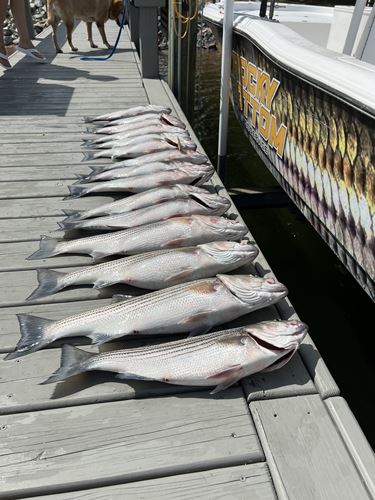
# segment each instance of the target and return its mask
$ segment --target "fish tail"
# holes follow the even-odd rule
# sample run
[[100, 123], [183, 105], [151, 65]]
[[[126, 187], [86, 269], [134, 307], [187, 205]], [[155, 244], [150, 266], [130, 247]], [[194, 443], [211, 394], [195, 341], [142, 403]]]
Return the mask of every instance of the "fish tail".
[[89, 353], [83, 350], [68, 344], [64, 344], [62, 347], [61, 354], [60, 367], [46, 380], [41, 383], [41, 385], [49, 384], [58, 382], [77, 374], [81, 373], [87, 370], [87, 365], [86, 361], [96, 355], [93, 353]]
[[80, 182], [85, 179], [86, 179], [87, 175], [86, 174], [82, 174], [76, 173], [75, 176], [79, 181]]
[[84, 116], [83, 119], [84, 123], [91, 123], [97, 120], [96, 119], [95, 117], [88, 116]]
[[40, 349], [51, 342], [46, 337], [46, 333], [47, 327], [54, 321], [27, 314], [17, 314], [17, 320], [18, 318], [21, 334], [21, 338], [16, 346], [15, 351], [8, 354], [4, 359], [8, 360], [17, 358], [36, 351]]
[[71, 185], [70, 187], [69, 185], [70, 196], [69, 196], [63, 199], [78, 198], [82, 196], [83, 196], [89, 192], [88, 188], [78, 185]]
[[62, 211], [70, 220], [74, 220], [81, 219], [81, 214], [82, 216], [83, 211], [72, 210], [68, 209], [62, 209]]
[[38, 286], [26, 300], [26, 301], [30, 301], [38, 298], [43, 297], [54, 294], [60, 290], [64, 287], [64, 285], [61, 278], [65, 276], [65, 273], [59, 272], [53, 270], [45, 269], [38, 269], [37, 272]]
[[97, 131], [100, 127], [96, 124], [93, 123], [92, 125], [87, 127], [86, 129], [87, 133], [93, 134], [97, 133]]
[[97, 154], [95, 151], [82, 151], [83, 157], [82, 162], [87, 161], [89, 161], [95, 159]]
[[31, 260], [42, 259], [56, 255], [59, 253], [56, 248], [59, 240], [45, 236], [43, 236], [40, 241], [40, 248], [34, 253], [27, 257], [27, 260]]
[[79, 227], [80, 227], [80, 223], [84, 221], [78, 220], [72, 220], [68, 217], [62, 221], [58, 221], [57, 224], [59, 225], [60, 229], [66, 230], [75, 229]]

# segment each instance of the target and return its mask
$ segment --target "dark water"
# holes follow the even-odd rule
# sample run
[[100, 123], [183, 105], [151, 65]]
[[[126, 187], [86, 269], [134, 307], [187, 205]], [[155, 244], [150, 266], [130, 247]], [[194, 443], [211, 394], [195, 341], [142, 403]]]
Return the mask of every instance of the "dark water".
[[[374, 311], [374, 304], [298, 210], [294, 207], [245, 210], [240, 212], [279, 280], [287, 285], [290, 298], [298, 314], [309, 326], [311, 335], [341, 390], [341, 394], [346, 399], [370, 442], [375, 448], [375, 439], [373, 411], [375, 398], [373, 361]], [[193, 123], [196, 132], [212, 162], [216, 165], [217, 149], [219, 98], [220, 52], [198, 49], [197, 60], [196, 102]], [[231, 111], [228, 141], [228, 159], [226, 187], [259, 188], [276, 186], [277, 182], [259, 159], [249, 144]]]

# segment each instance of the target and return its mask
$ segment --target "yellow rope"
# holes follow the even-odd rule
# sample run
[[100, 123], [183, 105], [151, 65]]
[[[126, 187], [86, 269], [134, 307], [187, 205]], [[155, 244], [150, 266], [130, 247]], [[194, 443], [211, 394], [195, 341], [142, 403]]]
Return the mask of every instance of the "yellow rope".
[[[190, 22], [196, 18], [198, 13], [199, 4], [199, 0], [195, 0], [195, 10], [193, 16], [185, 16], [178, 10], [177, 5], [177, 1], [173, 0], [173, 21], [174, 31], [176, 36], [181, 39], [185, 38], [189, 30]], [[178, 19], [181, 24], [185, 24], [186, 26], [183, 34], [179, 35], [176, 24], [176, 19]], [[192, 0], [188, 0], [189, 8], [189, 12], [191, 6], [190, 1]]]

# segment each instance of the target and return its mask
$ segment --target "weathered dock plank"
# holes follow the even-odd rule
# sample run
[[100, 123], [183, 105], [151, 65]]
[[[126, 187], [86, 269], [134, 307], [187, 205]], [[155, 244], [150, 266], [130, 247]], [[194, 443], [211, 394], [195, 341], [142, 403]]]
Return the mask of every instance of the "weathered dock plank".
[[[112, 202], [115, 198], [107, 195], [97, 196], [89, 196], [77, 199], [64, 200], [58, 195], [55, 197], [47, 197], [42, 199], [30, 197], [26, 198], [21, 201], [14, 199], [0, 200], [0, 219], [18, 219], [36, 217], [50, 217], [61, 221], [65, 216], [62, 209], [77, 210], [85, 210], [96, 207], [102, 204]], [[57, 225], [54, 229], [58, 229]], [[59, 182], [63, 183], [63, 181], [57, 181]]]
[[[91, 174], [91, 169], [89, 168], [89, 164], [83, 164], [83, 163], [68, 165], [50, 165], [45, 163], [42, 165], [37, 165], [30, 167], [26, 165], [22, 166], [8, 167], [0, 165], [0, 182], [13, 181], [11, 182], [24, 181], [30, 182], [33, 181], [49, 181], [54, 180], [58, 181], [69, 180], [73, 181], [77, 180], [76, 175], [78, 173], [85, 175]], [[22, 183], [20, 187], [22, 189]]]
[[[118, 485], [53, 495], [48, 495], [48, 500], [116, 500], [120, 498], [126, 499], [139, 500], [149, 499], [160, 500], [161, 496], [166, 500], [176, 500], [177, 498], [186, 500], [205, 499], [222, 499], [229, 498], [239, 500], [249, 499], [254, 500], [271, 500], [276, 498], [267, 466], [264, 462], [246, 465], [173, 476], [127, 484]], [[29, 500], [41, 500], [40, 497], [29, 497]]]
[[0, 246], [0, 272], [9, 271], [16, 271], [29, 269], [50, 268], [61, 268], [71, 266], [83, 266], [90, 265], [92, 261], [91, 257], [83, 255], [65, 255], [57, 256], [40, 260], [26, 260], [28, 256], [35, 252], [39, 249], [39, 241], [34, 241], [30, 242], [20, 242], [2, 243]]
[[250, 403], [250, 408], [267, 460], [275, 485], [277, 493], [282, 498], [287, 498], [291, 500], [329, 500], [355, 500], [370, 499], [369, 495], [322, 400], [319, 395], [308, 395], [297, 397], [259, 401]]
[[264, 456], [240, 389], [233, 388], [218, 396], [209, 396], [207, 392], [181, 394], [166, 398], [156, 398], [87, 405], [0, 417], [1, 446], [3, 453], [0, 457], [2, 478], [6, 480], [2, 487], [1, 496], [48, 493], [99, 486], [113, 482], [126, 482], [173, 474], [262, 461]]
[[356, 466], [360, 472], [363, 480], [370, 494], [371, 498], [375, 498], [375, 457], [372, 449], [345, 399], [341, 397], [333, 397], [325, 400], [325, 404], [340, 433], [351, 456]]

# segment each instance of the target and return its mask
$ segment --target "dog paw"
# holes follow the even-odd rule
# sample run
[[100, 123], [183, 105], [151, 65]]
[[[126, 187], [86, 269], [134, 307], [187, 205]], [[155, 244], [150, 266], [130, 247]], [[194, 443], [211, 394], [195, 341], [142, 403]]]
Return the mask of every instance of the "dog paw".
[[78, 50], [78, 48], [74, 47], [72, 47], [72, 51], [77, 52]]
[[91, 48], [96, 49], [94, 48], [98, 48], [98, 46], [94, 44], [90, 44]]

